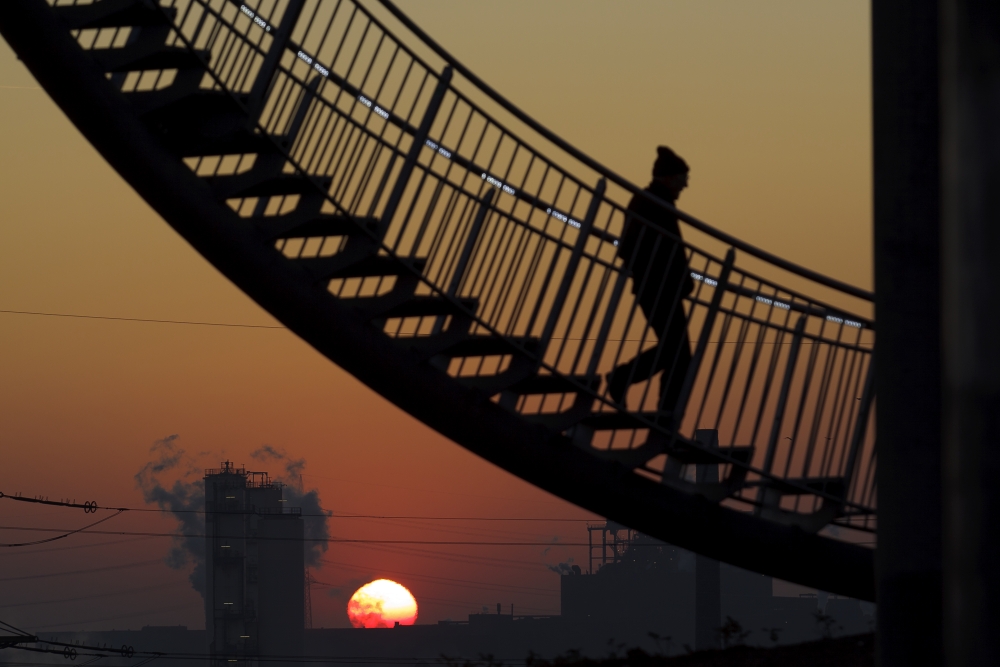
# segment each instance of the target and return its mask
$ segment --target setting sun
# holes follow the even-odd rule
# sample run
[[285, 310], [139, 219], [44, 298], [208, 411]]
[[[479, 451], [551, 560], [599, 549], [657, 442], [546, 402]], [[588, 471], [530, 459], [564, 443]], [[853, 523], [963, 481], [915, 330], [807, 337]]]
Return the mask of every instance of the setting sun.
[[396, 623], [400, 625], [414, 625], [418, 613], [416, 600], [407, 588], [393, 581], [386, 579], [378, 579], [363, 586], [356, 591], [348, 602], [347, 611], [349, 619], [353, 626], [359, 628], [383, 628], [394, 627]]

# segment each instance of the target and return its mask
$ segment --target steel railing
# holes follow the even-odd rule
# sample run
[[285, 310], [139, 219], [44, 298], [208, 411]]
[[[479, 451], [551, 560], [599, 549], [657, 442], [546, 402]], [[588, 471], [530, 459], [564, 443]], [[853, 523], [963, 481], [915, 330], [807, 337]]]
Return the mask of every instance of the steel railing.
[[[486, 354], [451, 358], [444, 367], [457, 380], [495, 392], [495, 400], [528, 418], [566, 432], [597, 455], [633, 462], [639, 471], [669, 483], [693, 483], [706, 459], [719, 465], [721, 500], [779, 521], [801, 516], [814, 529], [832, 523], [864, 530], [875, 530], [873, 321], [840, 304], [871, 302], [871, 294], [783, 260], [725, 234], [623, 179], [566, 143], [490, 89], [385, 0], [369, 8], [353, 0], [163, 0], [175, 28], [166, 43], [198, 53], [207, 71], [201, 89], [231, 96], [283, 155], [285, 172], [306, 177], [325, 200], [322, 210], [352, 217], [380, 255], [403, 261], [409, 274], [330, 279], [328, 289], [339, 298], [374, 302], [410, 288], [414, 298], [436, 298], [450, 305], [449, 313], [378, 320], [387, 336], [430, 341], [468, 317], [471, 336], [494, 337], [504, 344]], [[333, 257], [351, 251], [354, 236], [283, 236], [275, 248], [293, 260]], [[280, 228], [283, 216], [294, 212], [306, 195], [230, 199], [232, 209]], [[646, 198], [711, 242], [700, 248], [627, 211], [631, 197]], [[188, 165], [202, 177], [249, 171], [258, 155], [191, 157]], [[620, 244], [626, 224], [663, 267], [659, 274], [638, 268]], [[85, 48], [116, 48], [128, 35], [77, 34]], [[609, 372], [632, 374], [624, 395], [611, 395]], [[538, 391], [508, 391], [530, 378], [551, 380]], [[153, 90], [169, 85], [171, 71], [151, 72]], [[670, 456], [680, 447], [694, 455], [679, 459], [700, 463], [672, 467]], [[688, 339], [671, 347], [659, 339], [684, 330]], [[783, 287], [770, 274], [790, 274], [798, 289]], [[386, 26], [400, 21], [407, 44]], [[806, 296], [817, 289], [835, 304]], [[753, 257], [755, 272], [740, 263], [744, 256]], [[635, 293], [656, 294], [640, 305]], [[643, 372], [639, 360], [658, 372]]]

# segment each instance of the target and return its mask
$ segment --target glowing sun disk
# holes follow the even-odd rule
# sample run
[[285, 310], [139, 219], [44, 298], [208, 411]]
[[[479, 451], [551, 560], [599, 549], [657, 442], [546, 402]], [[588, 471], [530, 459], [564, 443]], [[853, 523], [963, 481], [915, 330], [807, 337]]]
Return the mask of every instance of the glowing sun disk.
[[379, 579], [366, 584], [358, 589], [349, 600], [347, 607], [348, 616], [353, 626], [359, 628], [384, 628], [393, 627], [397, 622], [401, 625], [412, 625], [416, 620], [418, 611], [416, 600], [407, 588], [393, 581], [386, 579]]

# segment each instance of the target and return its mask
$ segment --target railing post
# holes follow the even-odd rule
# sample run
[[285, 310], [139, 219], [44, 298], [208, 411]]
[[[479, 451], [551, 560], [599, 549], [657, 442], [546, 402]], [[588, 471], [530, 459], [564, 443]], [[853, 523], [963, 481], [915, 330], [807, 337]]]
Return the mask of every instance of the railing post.
[[614, 320], [619, 302], [629, 275], [624, 265], [619, 271], [612, 290], [606, 312], [596, 338], [594, 347], [586, 371], [586, 377], [590, 378], [595, 375]]
[[477, 241], [496, 192], [492, 187], [479, 199], [479, 206], [454, 271], [446, 293], [450, 296], [454, 297], [460, 286]]
[[544, 357], [549, 343], [553, 334], [569, 291], [595, 219], [606, 188], [606, 182], [603, 178], [598, 181], [585, 217], [580, 226], [577, 239], [572, 251], [547, 319], [540, 338], [539, 347], [539, 363]]
[[729, 281], [729, 277], [735, 261], [735, 250], [731, 247], [727, 253], [710, 303], [696, 347], [687, 371], [683, 385], [671, 418], [675, 433], [680, 426], [697, 375], [714, 326], [714, 322], [721, 305], [722, 298]]
[[[775, 457], [788, 396], [793, 377], [799, 351], [801, 347], [802, 337], [808, 315], [803, 314], [799, 318], [795, 328], [783, 379], [775, 411], [772, 429], [761, 470], [769, 475]], [[756, 514], [760, 514], [769, 489], [763, 484], [758, 491]]]
[[414, 135], [410, 149], [405, 158], [402, 166], [382, 214], [380, 222], [380, 236], [384, 236], [390, 224], [408, 183], [412, 171], [426, 142], [432, 124], [436, 116], [452, 78], [452, 70], [450, 66], [446, 66], [439, 77], [437, 85], [429, 102], [417, 131]]
[[[479, 200], [479, 205], [447, 288], [445, 294], [450, 297], [455, 297], [463, 279], [486, 218], [489, 212], [496, 190], [491, 187]], [[442, 316], [437, 319], [432, 330], [432, 335], [440, 333], [446, 318]]]
[[282, 17], [280, 25], [273, 36], [270, 48], [264, 59], [247, 99], [247, 107], [249, 116], [253, 124], [257, 122], [263, 107], [269, 87], [291, 35], [303, 8], [305, 0], [290, 0]]

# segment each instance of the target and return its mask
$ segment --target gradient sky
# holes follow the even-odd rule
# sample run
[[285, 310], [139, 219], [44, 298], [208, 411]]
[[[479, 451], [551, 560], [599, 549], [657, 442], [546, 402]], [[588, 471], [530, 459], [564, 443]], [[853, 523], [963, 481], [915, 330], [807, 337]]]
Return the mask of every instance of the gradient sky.
[[[528, 540], [554, 543], [549, 547], [415, 547], [411, 550], [332, 545], [316, 578], [333, 586], [313, 593], [315, 626], [347, 626], [344, 605], [356, 586], [383, 575], [406, 584], [421, 603], [420, 623], [460, 617], [498, 601], [527, 613], [558, 613], [558, 578], [544, 565], [586, 558], [586, 549], [557, 543], [586, 541], [585, 513], [485, 463], [393, 407], [285, 330], [84, 320], [0, 313], [0, 491], [139, 507], [144, 504], [134, 479], [157, 440], [176, 433], [188, 469], [215, 466], [225, 458], [259, 469], [249, 453], [266, 443], [307, 461], [303, 483], [319, 490], [324, 506], [340, 513], [567, 518], [581, 521], [499, 523], [333, 520], [332, 534], [348, 538]], [[868, 3], [722, 0], [616, 3], [398, 0], [404, 11], [485, 81], [580, 149], [641, 185], [646, 183], [656, 144], [668, 143], [692, 165], [691, 186], [679, 204], [701, 219], [777, 254], [862, 287], [871, 288], [871, 226], [869, 30]], [[0, 41], [0, 309], [103, 316], [275, 325], [273, 320], [197, 255], [121, 180], [57, 109], [5, 44]], [[163, 565], [169, 538], [73, 537], [46, 547], [0, 550], [0, 618], [30, 630], [203, 623], [199, 598], [186, 584], [187, 573]], [[0, 526], [80, 526], [92, 517], [77, 510], [28, 508], [0, 499]], [[132, 514], [105, 523], [108, 530], [173, 530], [176, 522], [154, 514]], [[43, 535], [1, 530], [0, 543]], [[99, 568], [83, 576], [38, 576]]]

